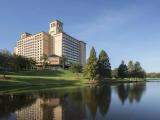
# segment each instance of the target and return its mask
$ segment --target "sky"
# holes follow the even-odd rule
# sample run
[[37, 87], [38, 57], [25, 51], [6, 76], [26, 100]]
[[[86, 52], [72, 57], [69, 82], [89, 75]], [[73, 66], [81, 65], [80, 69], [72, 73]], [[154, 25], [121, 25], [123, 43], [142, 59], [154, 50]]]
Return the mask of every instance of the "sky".
[[34, 33], [43, 31], [48, 32], [49, 28], [49, 22], [56, 19], [61, 20], [64, 24], [64, 31], [74, 37], [87, 43], [87, 56], [89, 56], [90, 47], [94, 46], [96, 50], [98, 57], [99, 52], [103, 49], [108, 53], [112, 67], [113, 68], [118, 67], [123, 59], [127, 64], [129, 60], [139, 61], [143, 67], [147, 72], [160, 72], [160, 6], [160, 0], [0, 0], [0, 49], [7, 49], [12, 52], [16, 44], [16, 42], [20, 37], [20, 33], [25, 32]]

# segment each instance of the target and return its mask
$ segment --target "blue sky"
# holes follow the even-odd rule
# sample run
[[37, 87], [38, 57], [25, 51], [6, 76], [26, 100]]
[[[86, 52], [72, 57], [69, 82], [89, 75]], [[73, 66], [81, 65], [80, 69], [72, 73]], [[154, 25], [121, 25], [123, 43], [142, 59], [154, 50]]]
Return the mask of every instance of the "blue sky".
[[65, 32], [70, 34], [78, 39], [83, 40], [87, 43], [87, 57], [91, 46], [94, 46], [98, 54], [102, 48], [103, 49], [106, 50], [109, 55], [111, 62], [113, 68], [117, 67], [120, 63], [122, 59], [126, 61], [131, 60], [140, 61], [142, 65], [147, 72], [155, 71], [156, 72], [160, 72], [160, 10], [160, 0], [0, 0], [0, 49], [7, 49], [12, 51], [16, 43], [20, 36], [20, 33], [24, 32], [35, 33], [41, 31], [48, 31], [49, 27], [49, 22], [54, 19], [60, 19], [64, 24], [64, 28]]

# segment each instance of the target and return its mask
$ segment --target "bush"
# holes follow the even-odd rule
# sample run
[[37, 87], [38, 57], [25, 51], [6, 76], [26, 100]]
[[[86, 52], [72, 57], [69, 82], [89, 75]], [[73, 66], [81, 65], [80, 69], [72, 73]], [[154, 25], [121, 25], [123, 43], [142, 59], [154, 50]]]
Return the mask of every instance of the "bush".
[[81, 73], [82, 71], [82, 66], [79, 64], [72, 64], [70, 68], [70, 71], [74, 73]]

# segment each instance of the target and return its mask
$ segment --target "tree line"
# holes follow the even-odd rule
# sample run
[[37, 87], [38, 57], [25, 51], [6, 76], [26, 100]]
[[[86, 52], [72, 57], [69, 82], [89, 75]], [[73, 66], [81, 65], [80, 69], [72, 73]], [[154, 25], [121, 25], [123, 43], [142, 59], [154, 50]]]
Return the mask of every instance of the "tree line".
[[141, 66], [140, 62], [136, 61], [135, 64], [133, 61], [129, 61], [128, 65], [127, 66], [123, 60], [117, 69], [116, 67], [114, 70], [111, 70], [111, 66], [108, 54], [103, 50], [102, 49], [97, 59], [95, 48], [93, 46], [90, 51], [90, 54], [88, 60], [87, 58], [87, 63], [84, 68], [84, 74], [88, 79], [93, 81], [96, 80], [103, 80], [109, 78], [122, 78], [120, 79], [129, 78], [133, 78], [135, 79], [140, 78], [144, 78], [146, 77], [146, 73], [144, 69]]
[[13, 54], [12, 55], [9, 51], [5, 50], [1, 50], [0, 53], [0, 69], [1, 73], [3, 73], [5, 79], [5, 73], [8, 71], [16, 71], [30, 69], [30, 68], [35, 66], [36, 63], [33, 59], [24, 57], [24, 56]]
[[121, 79], [126, 78], [131, 78], [129, 79], [133, 78], [135, 79], [140, 78], [144, 78], [146, 77], [146, 73], [145, 71], [141, 66], [140, 62], [136, 61], [135, 64], [133, 61], [129, 61], [127, 66], [123, 60], [117, 69], [116, 67], [113, 71], [112, 69], [112, 77], [117, 78], [123, 78]]
[[152, 72], [151, 73], [147, 73], [147, 78], [160, 78], [160, 73]]

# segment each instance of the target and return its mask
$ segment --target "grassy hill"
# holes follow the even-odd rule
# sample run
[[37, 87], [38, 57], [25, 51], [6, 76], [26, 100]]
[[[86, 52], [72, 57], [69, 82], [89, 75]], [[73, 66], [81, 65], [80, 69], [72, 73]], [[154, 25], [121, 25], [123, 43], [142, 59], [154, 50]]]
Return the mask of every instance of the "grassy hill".
[[51, 84], [56, 86], [69, 85], [80, 85], [85, 83], [87, 81], [83, 79], [82, 74], [78, 74], [78, 75], [69, 71], [70, 70], [33, 70], [31, 71], [27, 71], [15, 72], [11, 72], [7, 73], [7, 79], [3, 80], [1, 76], [0, 81], [0, 85], [1, 87], [14, 86], [26, 86], [45, 85], [49, 85]]

